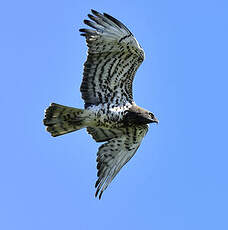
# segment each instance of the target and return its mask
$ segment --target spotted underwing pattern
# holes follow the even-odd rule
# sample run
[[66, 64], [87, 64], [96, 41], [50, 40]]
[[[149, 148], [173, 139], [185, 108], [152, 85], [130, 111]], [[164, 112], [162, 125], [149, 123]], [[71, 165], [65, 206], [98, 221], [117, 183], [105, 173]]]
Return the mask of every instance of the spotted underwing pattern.
[[98, 174], [97, 172], [98, 179], [95, 185], [96, 189], [96, 197], [100, 191], [99, 198], [101, 198], [103, 192], [108, 186], [120, 170], [133, 156], [139, 147], [142, 139], [146, 134], [148, 129], [148, 125], [142, 125], [135, 127], [129, 127], [122, 130], [123, 134], [119, 136], [114, 137], [104, 144], [100, 146], [97, 155], [97, 164]]
[[53, 103], [47, 108], [45, 115], [44, 124], [51, 135], [55, 137], [84, 128], [86, 128], [88, 132], [96, 142], [106, 142], [98, 148], [97, 159], [98, 178], [95, 185], [96, 189], [95, 196], [101, 197], [104, 191], [108, 186], [120, 170], [135, 154], [148, 130], [148, 124], [153, 122], [158, 123], [156, 117], [149, 111], [137, 106], [133, 99], [132, 86], [135, 74], [138, 68], [144, 59], [144, 51], [128, 28], [119, 21], [106, 13], [102, 14], [92, 9], [88, 16], [90, 20], [84, 20], [84, 23], [92, 29], [80, 29], [81, 35], [85, 37], [88, 48], [87, 59], [84, 66], [83, 78], [80, 89], [82, 97], [84, 101], [84, 109], [80, 109], [61, 105]]
[[82, 33], [81, 35], [86, 37], [86, 41], [88, 48], [88, 54], [86, 62], [84, 64], [83, 80], [80, 89], [82, 94], [82, 98], [84, 99], [86, 108], [92, 105], [104, 104], [111, 103], [112, 106], [120, 106], [120, 104], [133, 103], [132, 84], [136, 71], [144, 59], [144, 52], [131, 32], [120, 22], [107, 14], [101, 14], [93, 10], [91, 11], [95, 16], [89, 14], [88, 16], [93, 21], [84, 20], [85, 24], [95, 29], [96, 30], [86, 29], [79, 29]]

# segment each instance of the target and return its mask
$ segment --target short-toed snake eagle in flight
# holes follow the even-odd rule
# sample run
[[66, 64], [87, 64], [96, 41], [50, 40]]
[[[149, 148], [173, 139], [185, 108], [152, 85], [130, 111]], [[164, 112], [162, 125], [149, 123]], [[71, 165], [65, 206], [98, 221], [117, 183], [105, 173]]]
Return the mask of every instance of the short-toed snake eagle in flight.
[[150, 112], [136, 105], [133, 99], [132, 90], [132, 84], [136, 71], [144, 59], [144, 52], [135, 38], [128, 28], [119, 21], [106, 13], [102, 14], [92, 9], [92, 14], [87, 15], [91, 20], [84, 20], [84, 23], [93, 29], [80, 29], [81, 35], [85, 37], [88, 48], [87, 60], [84, 64], [84, 70], [82, 83], [80, 89], [85, 105], [85, 109], [80, 109], [61, 105], [53, 103], [47, 108], [43, 125], [47, 126], [47, 130], [54, 137], [65, 134], [85, 128], [96, 142], [106, 142], [99, 147], [97, 158], [98, 179], [96, 183], [96, 197], [99, 193], [99, 198], [123, 166], [133, 157], [140, 145], [143, 138], [147, 132], [149, 123], [158, 122], [155, 116]]

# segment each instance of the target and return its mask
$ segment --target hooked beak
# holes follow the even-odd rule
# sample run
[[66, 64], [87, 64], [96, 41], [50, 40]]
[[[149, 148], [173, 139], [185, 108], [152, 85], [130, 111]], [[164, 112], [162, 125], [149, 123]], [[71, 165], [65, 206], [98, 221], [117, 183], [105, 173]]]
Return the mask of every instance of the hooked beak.
[[158, 125], [159, 121], [156, 117], [155, 117], [154, 116], [153, 123], [157, 123]]

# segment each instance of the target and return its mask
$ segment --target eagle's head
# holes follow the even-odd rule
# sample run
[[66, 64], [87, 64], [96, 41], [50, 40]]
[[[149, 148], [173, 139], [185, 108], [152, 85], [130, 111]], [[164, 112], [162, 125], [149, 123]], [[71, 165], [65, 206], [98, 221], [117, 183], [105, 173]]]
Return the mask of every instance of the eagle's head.
[[158, 125], [159, 121], [155, 116], [153, 113], [148, 111], [149, 112], [145, 114], [146, 119], [147, 117], [148, 123], [157, 123]]
[[124, 117], [124, 122], [128, 124], [137, 124], [135, 125], [143, 124], [156, 123], [160, 122], [158, 120], [153, 113], [138, 106], [134, 105], [130, 108], [130, 109], [126, 111], [126, 115]]

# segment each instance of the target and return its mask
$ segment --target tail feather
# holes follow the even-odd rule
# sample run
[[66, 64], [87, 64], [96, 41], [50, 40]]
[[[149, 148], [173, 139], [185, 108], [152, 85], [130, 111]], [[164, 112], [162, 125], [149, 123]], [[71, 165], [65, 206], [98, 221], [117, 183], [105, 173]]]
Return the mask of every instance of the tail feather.
[[66, 106], [61, 105], [54, 103], [53, 103], [46, 109], [45, 114], [45, 118], [43, 121], [44, 125], [47, 126], [47, 131], [50, 132], [53, 137], [54, 137], [72, 132], [80, 129], [85, 127], [83, 115], [84, 110]]

